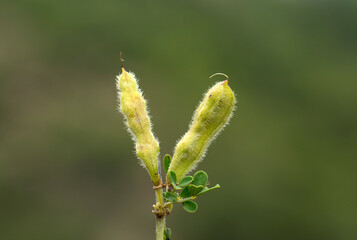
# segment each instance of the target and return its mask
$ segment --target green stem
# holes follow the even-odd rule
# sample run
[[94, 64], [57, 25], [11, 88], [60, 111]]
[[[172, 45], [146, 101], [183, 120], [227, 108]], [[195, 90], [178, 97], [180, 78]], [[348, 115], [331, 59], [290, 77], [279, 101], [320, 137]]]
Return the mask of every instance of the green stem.
[[171, 204], [177, 203], [181, 203], [187, 201], [196, 199], [196, 197], [190, 197], [186, 198], [178, 199], [177, 201], [173, 202], [167, 202], [164, 204], [164, 208], [165, 207]]
[[165, 217], [160, 217], [162, 218], [156, 218], [156, 240], [165, 240], [165, 227], [166, 229]]
[[[156, 240], [165, 240], [165, 229], [166, 227], [165, 216], [160, 217], [156, 216]], [[156, 203], [162, 206], [164, 205], [163, 200], [163, 190], [161, 189], [157, 189], [156, 191], [155, 189], [156, 197]]]

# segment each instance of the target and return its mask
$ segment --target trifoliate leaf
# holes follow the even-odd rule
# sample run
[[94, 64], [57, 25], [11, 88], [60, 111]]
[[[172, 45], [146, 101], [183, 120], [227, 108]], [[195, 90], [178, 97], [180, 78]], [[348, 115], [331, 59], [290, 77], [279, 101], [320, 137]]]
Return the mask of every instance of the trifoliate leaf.
[[189, 190], [192, 196], [197, 196], [204, 188], [204, 186], [200, 185], [201, 186], [197, 186], [190, 184], [188, 187]]
[[195, 173], [193, 177], [193, 181], [192, 184], [197, 186], [202, 185], [202, 186], [206, 186], [206, 185], [208, 181], [208, 175], [203, 171], [199, 171]]
[[190, 193], [189, 189], [187, 185], [185, 188], [184, 187], [180, 194], [180, 197], [183, 198], [188, 198], [192, 196], [191, 191]]
[[183, 206], [184, 210], [185, 210], [190, 213], [193, 213], [197, 211], [198, 206], [195, 202], [191, 201], [185, 201], [184, 203], [183, 201]]
[[185, 177], [179, 182], [178, 186], [183, 187], [187, 186], [189, 184], [193, 181], [193, 177], [191, 176], [187, 176]]

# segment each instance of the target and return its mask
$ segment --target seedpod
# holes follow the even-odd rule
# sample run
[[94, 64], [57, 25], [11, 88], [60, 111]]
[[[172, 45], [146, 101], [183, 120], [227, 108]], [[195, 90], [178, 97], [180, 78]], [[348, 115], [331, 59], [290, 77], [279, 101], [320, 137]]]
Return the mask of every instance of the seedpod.
[[134, 74], [126, 72], [122, 66], [122, 73], [117, 78], [117, 84], [119, 99], [120, 109], [126, 119], [126, 124], [128, 127], [128, 131], [132, 134], [136, 147], [136, 151], [137, 155], [141, 161], [142, 165], [146, 168], [150, 175], [154, 184], [159, 186], [158, 166], [159, 144], [152, 132], [150, 118], [147, 111], [146, 102], [143, 97]]
[[188, 172], [192, 170], [202, 158], [211, 141], [213, 140], [229, 121], [232, 115], [236, 101], [235, 96], [228, 84], [228, 76], [227, 80], [216, 83], [213, 87], [208, 90], [195, 112], [190, 126], [188, 131], [180, 140], [176, 145], [173, 157], [168, 171], [172, 171], [176, 173], [177, 179], [178, 181], [185, 176]]

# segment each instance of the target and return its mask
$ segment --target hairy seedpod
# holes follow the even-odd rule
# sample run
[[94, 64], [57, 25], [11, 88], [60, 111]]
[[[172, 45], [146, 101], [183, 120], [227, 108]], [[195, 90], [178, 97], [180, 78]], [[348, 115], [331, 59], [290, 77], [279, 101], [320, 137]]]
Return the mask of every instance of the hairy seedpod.
[[235, 103], [235, 96], [228, 84], [228, 80], [216, 83], [213, 87], [208, 90], [195, 112], [191, 124], [187, 133], [179, 141], [176, 146], [172, 160], [168, 171], [175, 171], [178, 180], [185, 176], [189, 171], [193, 169], [202, 158], [210, 143], [229, 121], [234, 109]]
[[151, 129], [151, 124], [146, 105], [146, 101], [143, 97], [134, 74], [126, 72], [122, 66], [122, 73], [117, 78], [117, 84], [120, 106], [121, 111], [125, 117], [129, 132], [133, 135], [133, 139], [136, 144], [136, 152], [144, 167], [146, 168], [150, 175], [155, 186], [159, 184], [158, 167], [159, 145], [158, 141], [154, 136]]

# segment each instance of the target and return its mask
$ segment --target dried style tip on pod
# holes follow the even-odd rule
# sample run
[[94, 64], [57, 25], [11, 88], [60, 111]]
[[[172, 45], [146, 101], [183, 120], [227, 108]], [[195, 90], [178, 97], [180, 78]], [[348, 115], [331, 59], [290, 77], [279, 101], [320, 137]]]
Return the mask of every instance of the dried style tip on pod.
[[122, 73], [117, 78], [117, 84], [120, 106], [121, 111], [125, 117], [129, 132], [133, 135], [133, 139], [136, 144], [136, 151], [137, 155], [142, 162], [142, 165], [146, 168], [150, 175], [154, 184], [159, 186], [158, 166], [159, 144], [152, 132], [150, 118], [146, 106], [146, 102], [142, 95], [135, 78], [134, 74], [126, 72], [122, 66]]
[[172, 161], [168, 170], [176, 173], [178, 180], [182, 179], [187, 173], [193, 169], [202, 158], [210, 143], [224, 127], [229, 121], [234, 109], [235, 103], [235, 96], [228, 84], [228, 80], [226, 80], [215, 84], [205, 95], [202, 101], [195, 112], [189, 130], [179, 141], [176, 146]]

